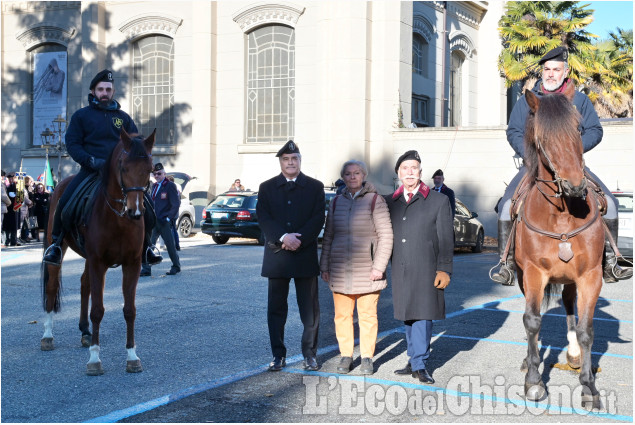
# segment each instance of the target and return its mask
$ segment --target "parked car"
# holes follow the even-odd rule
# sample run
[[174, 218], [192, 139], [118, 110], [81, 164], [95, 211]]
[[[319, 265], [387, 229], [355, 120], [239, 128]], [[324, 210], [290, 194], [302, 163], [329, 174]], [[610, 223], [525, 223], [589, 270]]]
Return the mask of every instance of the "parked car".
[[618, 207], [619, 225], [618, 230], [618, 239], [617, 244], [622, 256], [633, 259], [633, 192], [613, 192], [613, 194], [617, 199], [619, 204]]
[[325, 222], [322, 227], [322, 229], [318, 237], [319, 242], [320, 241], [324, 238], [323, 237], [326, 221], [326, 217], [328, 213], [329, 207], [332, 200], [336, 195], [336, 193], [335, 188], [331, 189], [332, 188], [325, 188]]
[[181, 198], [179, 212], [179, 216], [177, 220], [176, 227], [179, 233], [179, 237], [186, 238], [193, 234], [193, 229], [195, 221], [195, 209], [188, 196], [186, 190], [186, 186], [191, 180], [196, 179], [196, 177], [192, 177], [185, 173], [177, 172], [167, 173], [167, 176], [172, 176], [177, 187], [180, 188], [180, 196]]
[[463, 202], [456, 198], [456, 204], [454, 221], [455, 243], [455, 247], [472, 247], [473, 252], [478, 253], [482, 251], [484, 242], [484, 229], [482, 223], [475, 218], [479, 215], [475, 212], [471, 212]]
[[225, 244], [231, 237], [252, 238], [257, 240], [260, 245], [264, 245], [265, 239], [263, 234], [258, 224], [256, 210], [256, 206], [258, 198], [258, 193], [249, 191], [242, 191], [238, 192], [225, 192], [214, 199], [203, 211], [203, 215], [201, 223], [201, 232], [211, 235], [215, 243], [220, 244]]

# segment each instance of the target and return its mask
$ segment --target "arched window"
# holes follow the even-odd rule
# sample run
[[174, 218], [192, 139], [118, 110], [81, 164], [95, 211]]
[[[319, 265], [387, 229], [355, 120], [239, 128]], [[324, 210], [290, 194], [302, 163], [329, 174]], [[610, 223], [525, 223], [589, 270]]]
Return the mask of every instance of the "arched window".
[[412, 54], [413, 72], [427, 78], [428, 47], [428, 43], [423, 37], [418, 34], [413, 34], [413, 50]]
[[141, 134], [148, 136], [156, 127], [157, 131], [156, 136], [157, 144], [174, 144], [174, 44], [172, 38], [164, 35], [151, 35], [136, 40], [132, 44], [132, 53], [133, 69], [132, 82], [133, 118]]
[[256, 29], [248, 33], [248, 57], [246, 101], [247, 106], [246, 129], [246, 141], [252, 143], [270, 143], [285, 142], [294, 137], [295, 108], [295, 33], [293, 28], [282, 25], [267, 25]]
[[462, 83], [463, 85], [462, 76], [462, 69], [465, 57], [460, 51], [456, 50], [451, 53], [450, 84], [450, 112], [449, 117], [450, 119], [449, 126], [460, 126], [462, 121]]

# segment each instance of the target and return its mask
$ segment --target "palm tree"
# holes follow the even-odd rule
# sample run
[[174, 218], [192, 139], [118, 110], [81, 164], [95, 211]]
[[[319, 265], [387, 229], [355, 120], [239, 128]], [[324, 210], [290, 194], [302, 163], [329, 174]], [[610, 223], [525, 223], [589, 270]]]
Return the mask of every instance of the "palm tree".
[[510, 87], [518, 82], [525, 88], [532, 87], [541, 74], [537, 64], [540, 58], [548, 51], [559, 46], [566, 46], [569, 52], [570, 77], [578, 83], [583, 83], [587, 64], [590, 56], [595, 49], [591, 41], [596, 35], [588, 32], [584, 29], [593, 21], [593, 9], [588, 9], [588, 4], [579, 6], [579, 2], [565, 1], [539, 2], [525, 1], [514, 2], [510, 1], [507, 5], [507, 13], [499, 20], [499, 29], [504, 47], [499, 58], [499, 70], [506, 81], [506, 86]]

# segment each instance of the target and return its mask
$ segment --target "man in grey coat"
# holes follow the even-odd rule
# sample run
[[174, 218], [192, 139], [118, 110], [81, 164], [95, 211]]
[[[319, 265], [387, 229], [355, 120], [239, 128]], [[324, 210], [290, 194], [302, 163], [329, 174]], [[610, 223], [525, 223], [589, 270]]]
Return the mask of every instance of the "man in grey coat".
[[453, 264], [453, 246], [454, 234], [452, 220], [452, 213], [449, 198], [441, 193], [433, 191], [421, 181], [421, 161], [418, 152], [413, 150], [405, 153], [398, 159], [395, 170], [403, 184], [394, 194], [386, 196], [393, 228], [394, 238], [392, 261], [392, 284], [394, 312], [395, 319], [404, 321], [409, 361], [406, 367], [394, 372], [398, 374], [410, 374], [421, 382], [430, 384], [435, 382], [427, 369], [426, 363], [430, 355], [430, 344], [432, 333], [432, 321], [445, 318], [444, 288], [448, 287]]

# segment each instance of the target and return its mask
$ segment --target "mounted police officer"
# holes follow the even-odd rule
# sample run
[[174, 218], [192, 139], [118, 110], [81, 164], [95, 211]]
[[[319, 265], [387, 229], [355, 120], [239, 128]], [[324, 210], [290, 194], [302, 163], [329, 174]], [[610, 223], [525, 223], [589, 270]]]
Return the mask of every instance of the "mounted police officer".
[[281, 169], [280, 174], [260, 184], [256, 209], [261, 229], [264, 233], [266, 241], [261, 275], [268, 278], [268, 297], [267, 316], [271, 347], [274, 358], [269, 367], [269, 371], [280, 371], [286, 364], [286, 347], [284, 343], [284, 329], [287, 319], [289, 284], [292, 277], [294, 279], [300, 316], [304, 327], [301, 344], [305, 369], [314, 371], [318, 369], [316, 357], [320, 313], [317, 277], [320, 273], [317, 252], [317, 239], [324, 223], [325, 213], [325, 197], [323, 184], [319, 181], [307, 176], [300, 171], [301, 157], [298, 145], [289, 140], [277, 153]]
[[[507, 259], [502, 258], [507, 241], [511, 237], [510, 233], [512, 225], [510, 215], [511, 199], [526, 170], [524, 165], [511, 181], [498, 205], [498, 244], [499, 254], [503, 263], [499, 270], [491, 276], [492, 280], [503, 285], [514, 285], [515, 281], [513, 266], [513, 242], [510, 246], [510, 250]], [[538, 81], [531, 91], [539, 97], [556, 93], [561, 93], [570, 85], [575, 83], [568, 77], [568, 50], [561, 46], [546, 53], [538, 63], [543, 66], [542, 71], [542, 79]], [[590, 151], [602, 141], [603, 130], [596, 112], [589, 98], [583, 93], [576, 91], [573, 101], [573, 105], [581, 115], [580, 130], [584, 152]], [[507, 131], [507, 140], [518, 155], [524, 158], [524, 145], [525, 123], [530, 110], [524, 94], [513, 108]], [[605, 243], [604, 276], [605, 282], [615, 282], [619, 279], [626, 279], [632, 277], [632, 268], [622, 268], [617, 265], [617, 259], [607, 239]], [[617, 241], [618, 225], [617, 207], [618, 203], [616, 199], [601, 181], [585, 166], [585, 172], [600, 185], [607, 199], [608, 211], [603, 218], [614, 240]]]
[[[111, 152], [119, 141], [122, 128], [128, 133], [137, 133], [138, 129], [130, 116], [125, 112], [121, 110], [121, 105], [113, 98], [115, 92], [113, 75], [111, 71], [106, 69], [98, 73], [92, 80], [89, 87], [88, 106], [81, 108], [73, 114], [65, 136], [67, 151], [74, 160], [82, 166], [79, 173], [75, 175], [59, 200], [55, 210], [52, 234], [52, 245], [46, 250], [43, 261], [48, 264], [60, 266], [62, 258], [61, 244], [64, 238], [64, 231], [62, 221], [62, 211], [75, 191], [82, 182], [99, 171], [104, 165]], [[146, 207], [144, 218], [146, 233], [144, 241], [144, 252], [147, 262], [151, 264], [161, 263], [162, 257], [155, 255], [149, 245], [149, 236], [155, 221], [153, 210]]]

